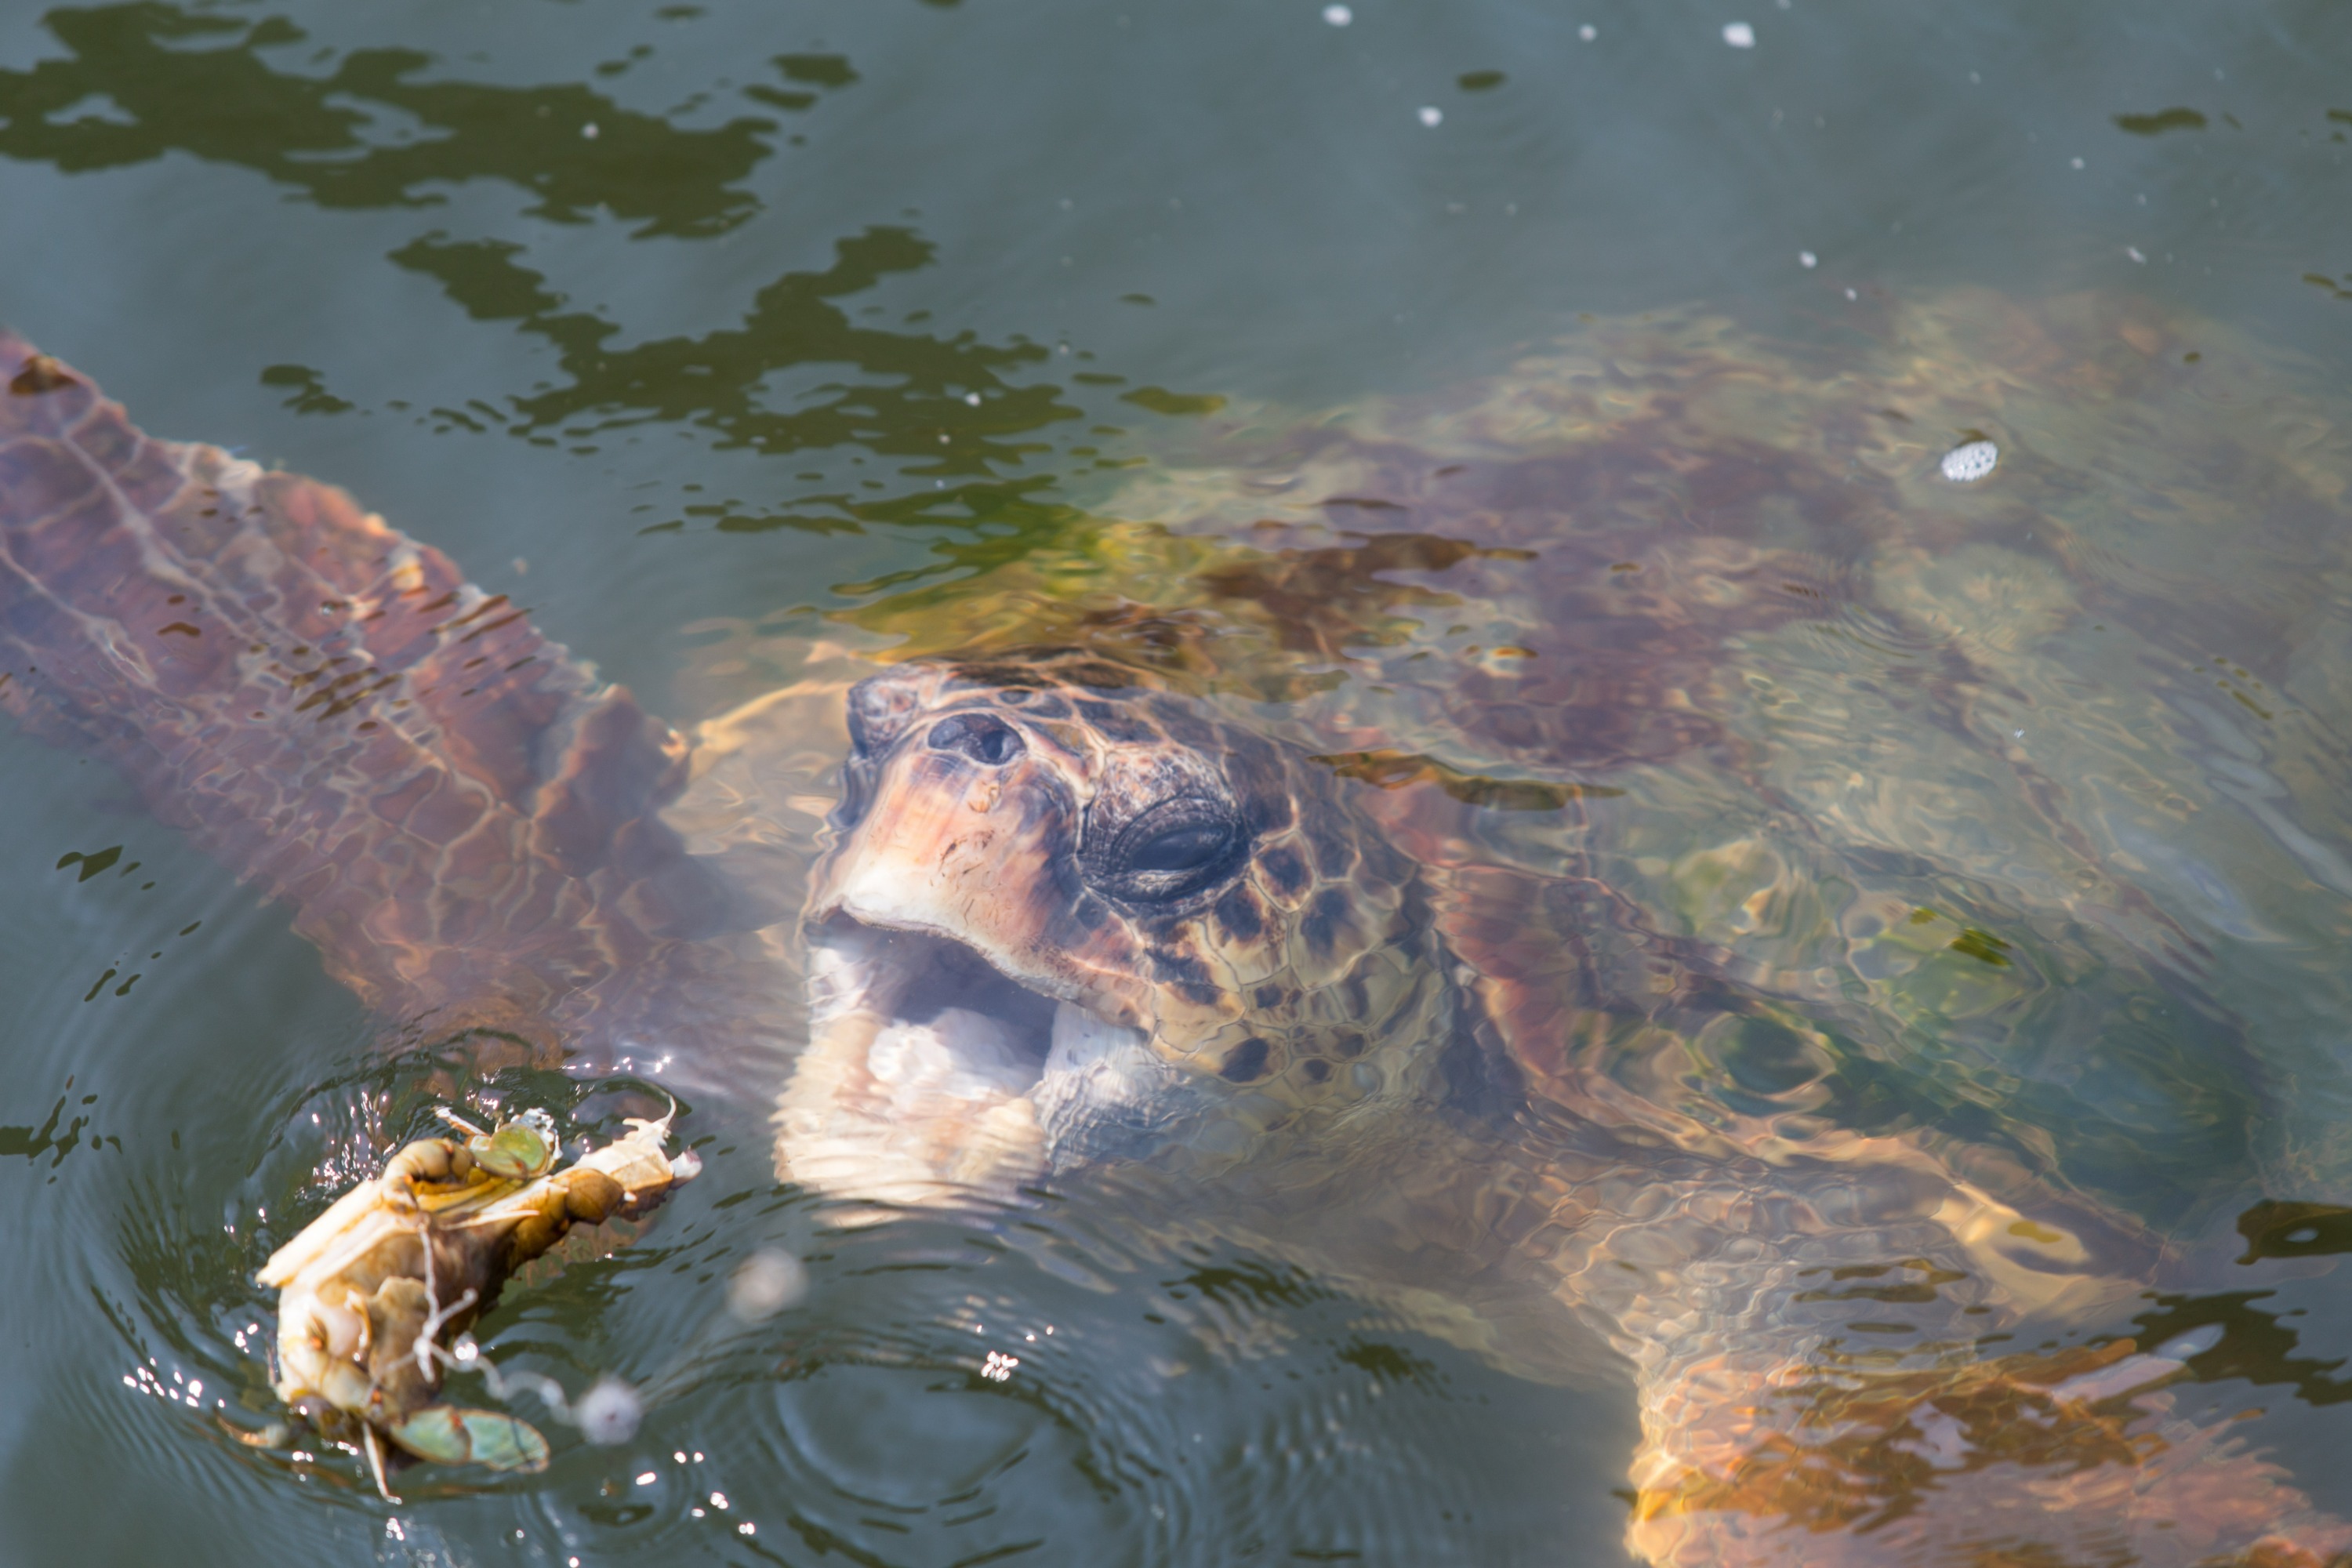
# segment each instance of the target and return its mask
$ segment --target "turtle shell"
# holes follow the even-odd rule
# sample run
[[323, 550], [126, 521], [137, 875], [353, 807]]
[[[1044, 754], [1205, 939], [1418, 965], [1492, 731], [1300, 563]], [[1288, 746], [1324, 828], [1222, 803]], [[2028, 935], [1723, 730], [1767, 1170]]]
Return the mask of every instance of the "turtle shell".
[[[2343, 837], [2337, 649], [2346, 435], [2315, 422], [2313, 368], [2135, 299], [2074, 297], [2031, 307], [1966, 290], [1915, 304], [1864, 303], [1811, 342], [1768, 341], [1697, 312], [1595, 324], [1467, 388], [1332, 411], [1239, 410], [1181, 457], [1125, 480], [1061, 546], [962, 584], [877, 603], [847, 617], [911, 655], [991, 642], [1079, 641], [1178, 672], [1201, 690], [1277, 701], [1431, 872], [1447, 939], [1483, 992], [1499, 1044], [1542, 1098], [1695, 1148], [1827, 1152], [1843, 1139], [1932, 1127], [1963, 1164], [2052, 1177], [2172, 1223], [2241, 1176], [2338, 1193], [2352, 1171], [2344, 1131], [2276, 1103], [2273, 1085], [2309, 1064], [2252, 1030], [2265, 983], [2244, 968], [2245, 945], [2342, 939], [2352, 872], [2326, 844]], [[2207, 569], [2218, 537], [2236, 552], [2224, 584]], [[2297, 968], [2305, 994], [2342, 983]]]

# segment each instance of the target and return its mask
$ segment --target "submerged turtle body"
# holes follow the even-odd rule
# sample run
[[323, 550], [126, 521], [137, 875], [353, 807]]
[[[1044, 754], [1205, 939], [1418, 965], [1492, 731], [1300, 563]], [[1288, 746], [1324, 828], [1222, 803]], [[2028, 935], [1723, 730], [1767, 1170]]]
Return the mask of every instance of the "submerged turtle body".
[[[2209, 1442], [2192, 1426], [2092, 1407], [2162, 1385], [2182, 1363], [2134, 1347], [2005, 1363], [1973, 1348], [2024, 1322], [2113, 1315], [2155, 1275], [2161, 1250], [2145, 1232], [1992, 1149], [1763, 1114], [1702, 1118], [1539, 1049], [1580, 1000], [1596, 1033], [1623, 1020], [1656, 1037], [1795, 1005], [1748, 986], [1705, 944], [1659, 933], [1597, 883], [1406, 859], [1395, 821], [1333, 786], [1345, 776], [1299, 743], [1231, 734], [1211, 704], [1088, 654], [908, 665], [853, 689], [851, 754], [835, 845], [815, 868], [809, 902], [812, 1027], [780, 1112], [785, 1173], [848, 1197], [1011, 1202], [1041, 1175], [1139, 1166], [1171, 1203], [1412, 1310], [1433, 1296], [1507, 1312], [1515, 1294], [1543, 1291], [1601, 1332], [1637, 1370], [1647, 1441], [1636, 1463], [1636, 1549], [1656, 1561], [1868, 1561], [1956, 1538], [2088, 1548], [2109, 1539], [2205, 1549], [2309, 1513], [2273, 1470], [2232, 1460], [2216, 1496], [2198, 1489]], [[2033, 1461], [2056, 1474], [2115, 1463], [2114, 1497], [2080, 1515], [2047, 1511], [2003, 1440], [2021, 1419], [2040, 1428]], [[1893, 1534], [1742, 1543], [1758, 1529], [1893, 1527]], [[1529, 1347], [1486, 1324], [1464, 1337], [1529, 1370]], [[1126, 826], [1166, 817], [1223, 825], [1170, 844]], [[1918, 1459], [1913, 1428], [1949, 1413], [1949, 1452]], [[1632, 963], [1577, 964], [1613, 941], [1642, 950]], [[2193, 1505], [2127, 1503], [2159, 1479]], [[1956, 1490], [1947, 1468], [1988, 1471]], [[1137, 885], [1136, 858], [1166, 883]]]
[[[2284, 1135], [2248, 1145], [2263, 1080], [2220, 942], [2341, 942], [2352, 876], [2338, 855], [2326, 574], [2257, 574], [2284, 602], [2211, 604], [2196, 554], [2245, 505], [2337, 521], [2342, 438], [2266, 416], [2263, 363], [2131, 304], [2071, 300], [2034, 312], [1970, 295], [1876, 316], [1864, 339], [1767, 348], [1698, 317], [1601, 327], [1450, 402], [1234, 420], [1194, 456], [1108, 495], [1064, 546], [960, 587], [908, 595], [854, 617], [899, 640], [891, 669], [823, 670], [701, 726], [691, 749], [454, 572], [323, 487], [140, 437], [69, 371], [0, 343], [0, 627], [14, 652], [0, 699], [39, 731], [100, 751], [233, 867], [289, 898], [335, 971], [409, 1030], [435, 1037], [486, 1021], [607, 1064], [692, 1036], [699, 1081], [758, 1093], [781, 1078], [780, 1167], [848, 1202], [1017, 1203], [1024, 1186], [1118, 1166], [1237, 1237], [1293, 1253], [1530, 1371], [1550, 1353], [1512, 1330], [1541, 1300], [1593, 1327], [1635, 1367], [1645, 1426], [1631, 1542], [1657, 1562], [1879, 1561], [1997, 1553], [2170, 1562], [2343, 1546], [2273, 1468], [2168, 1414], [2152, 1392], [2181, 1369], [2151, 1345], [2003, 1359], [1986, 1337], [2040, 1316], [2105, 1321], [2169, 1265], [2158, 1236], [2205, 1220], [2144, 1149], [2338, 1196], [2340, 1131], [2273, 1117]], [[1941, 477], [1944, 450], [1990, 437], [2001, 465], [1973, 488]], [[2142, 529], [2126, 560], [2094, 524], [2118, 515]], [[2174, 472], [2118, 472], [2113, 456], [2153, 449]]]
[[[1815, 345], [1762, 345], [1703, 317], [1604, 326], [1452, 399], [1374, 405], [1322, 419], [1253, 416], [1100, 501], [1110, 518], [1082, 557], [975, 585], [967, 614], [868, 612], [867, 625], [937, 647], [942, 621], [1083, 638], [1217, 690], [1279, 698], [1330, 767], [1367, 785], [1416, 860], [1469, 875], [1449, 917], [1530, 934], [1526, 963], [1466, 953], [1508, 995], [1499, 1010], [1575, 1005], [1583, 1028], [1524, 1030], [1522, 1063], [1542, 1078], [1590, 1069], [1700, 1119], [1805, 1112], [1849, 1128], [1948, 1119], [1957, 1105], [2036, 1163], [2063, 1137], [2068, 1174], [2170, 1224], [2195, 1201], [2144, 1156], [2152, 1139], [2198, 1173], [2257, 1163], [2275, 1184], [2345, 1197], [2352, 1173], [2335, 1119], [2260, 1103], [2268, 1076], [2234, 1041], [2279, 956], [2309, 994], [2342, 992], [2337, 967], [2307, 962], [2346, 933], [2340, 677], [2324, 668], [2338, 637], [2345, 439], [2294, 396], [2294, 368], [2127, 300], [2069, 300], [2035, 310], [1962, 293]], [[1822, 1048], [1717, 1026], [1722, 1060], [1679, 1026], [1660, 1037], [1591, 1028], [1592, 978], [1538, 980], [1592, 933], [1591, 908], [1540, 914], [1564, 871], [1605, 890], [1634, 924], [1703, 945], [1748, 989], [1785, 998]], [[1961, 486], [1941, 476], [1943, 453], [1990, 433], [2005, 453], [1993, 479]], [[2105, 1048], [2045, 1060], [2047, 1042], [2088, 1029]], [[2222, 539], [2243, 563], [2222, 584], [2202, 567]], [[2342, 1080], [2315, 1051], [2293, 1063], [2299, 1083]], [[1755, 1063], [1759, 1049], [1838, 1070]]]

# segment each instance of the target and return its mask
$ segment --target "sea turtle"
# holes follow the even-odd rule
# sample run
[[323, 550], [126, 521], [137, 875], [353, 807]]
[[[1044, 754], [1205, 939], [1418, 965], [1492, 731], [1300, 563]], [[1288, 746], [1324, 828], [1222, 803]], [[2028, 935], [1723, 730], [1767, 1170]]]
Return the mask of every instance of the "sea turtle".
[[[2317, 1562], [2352, 1543], [2275, 1466], [2175, 1412], [2164, 1392], [2211, 1342], [2125, 1330], [2138, 1291], [2211, 1261], [2212, 1191], [2344, 1196], [2338, 1130], [2275, 1112], [2224, 940], [2267, 942], [2309, 996], [2347, 924], [2333, 606], [2342, 562], [2272, 569], [2340, 528], [2345, 441], [2283, 395], [2282, 362], [2134, 300], [2070, 299], [2031, 308], [1965, 292], [1918, 304], [1864, 300], [1813, 344], [1766, 343], [1699, 312], [1595, 324], [1468, 391], [1312, 418], [1229, 409], [1197, 451], [1102, 495], [1056, 545], [958, 587], [907, 594], [847, 618], [879, 659], [737, 637], [702, 673], [709, 691], [780, 663], [796, 676], [679, 736], [421, 546], [318, 483], [139, 434], [75, 372], [0, 338], [0, 700], [35, 731], [103, 755], [223, 861], [288, 900], [332, 970], [413, 1039], [491, 1028], [602, 1066], [659, 1062], [691, 1094], [775, 1087], [780, 1170], [849, 1205], [1000, 1208], [1100, 1172], [1343, 1279], [1508, 1364], [1545, 1372], [1550, 1325], [1588, 1324], [1633, 1365], [1643, 1415], [1628, 1544], [1651, 1562]], [[2015, 1353], [2011, 1332], [2063, 1321], [2108, 1331], [2074, 1348]], [[2199, 572], [2218, 537], [2251, 558], [2231, 600]]]

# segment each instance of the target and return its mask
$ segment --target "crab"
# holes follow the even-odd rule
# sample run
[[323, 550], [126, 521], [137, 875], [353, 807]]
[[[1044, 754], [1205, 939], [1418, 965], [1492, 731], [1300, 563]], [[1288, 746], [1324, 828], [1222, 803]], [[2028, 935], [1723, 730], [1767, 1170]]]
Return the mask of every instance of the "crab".
[[630, 1120], [626, 1135], [555, 1172], [558, 1146], [551, 1115], [536, 1107], [487, 1132], [445, 1109], [441, 1114], [468, 1137], [420, 1139], [399, 1149], [379, 1177], [354, 1186], [266, 1261], [256, 1279], [280, 1291], [274, 1389], [288, 1405], [331, 1437], [357, 1437], [379, 1489], [390, 1500], [386, 1445], [407, 1456], [448, 1465], [476, 1464], [496, 1471], [534, 1471], [546, 1467], [549, 1444], [532, 1426], [505, 1413], [451, 1405], [439, 1396], [444, 1371], [472, 1359], [470, 1342], [449, 1345], [491, 1303], [508, 1275], [555, 1247], [572, 1226], [638, 1217], [699, 1171], [694, 1155], [665, 1156], [670, 1121]]
[[[2320, 1563], [2352, 1542], [2278, 1464], [2184, 1413], [2170, 1392], [2209, 1346], [2112, 1331], [2151, 1285], [2195, 1283], [2219, 1266], [2197, 1183], [2220, 1172], [2330, 1223], [2348, 1183], [2341, 1129], [2262, 1104], [2252, 993], [2220, 955], [2238, 935], [2336, 930], [2352, 886], [2341, 813], [2329, 576], [2287, 556], [2342, 537], [2343, 437], [2273, 417], [2281, 358], [2132, 299], [2014, 302], [1970, 291], [1857, 310], [1837, 342], [1768, 343], [1699, 311], [1594, 324], [1467, 389], [1315, 416], [1233, 407], [1198, 446], [1095, 497], [1061, 542], [976, 580], [855, 610], [825, 649], [740, 637], [726, 662], [788, 676], [681, 734], [421, 545], [320, 483], [139, 433], [79, 375], [11, 339], [0, 350], [0, 700], [32, 731], [106, 757], [205, 848], [288, 902], [331, 971], [411, 1037], [491, 1027], [597, 1067], [656, 1038], [693, 1039], [669, 1079], [716, 1094], [775, 1094], [779, 1173], [876, 1224], [912, 1206], [991, 1216], [1117, 1169], [1116, 1192], [1301, 1262], [1528, 1376], [1556, 1376], [1580, 1324], [1631, 1368], [1642, 1419], [1627, 1545], [1656, 1564], [1975, 1561]], [[453, 1142], [343, 1200], [392, 1247], [467, 1210]], [[2213, 538], [2257, 500], [2275, 528], [2231, 533], [2263, 596], [2229, 597], [2199, 570]], [[451, 1305], [431, 1249], [372, 1263], [419, 1324]], [[496, 1147], [466, 1153], [494, 1213], [562, 1179]], [[353, 1340], [362, 1272], [340, 1264], [303, 1342]], [[530, 1462], [529, 1441], [458, 1417], [448, 1456]], [[2010, 1334], [2062, 1321], [2099, 1331], [2082, 1349], [2017, 1352]], [[2140, 530], [2126, 559], [2092, 524], [2115, 514]]]

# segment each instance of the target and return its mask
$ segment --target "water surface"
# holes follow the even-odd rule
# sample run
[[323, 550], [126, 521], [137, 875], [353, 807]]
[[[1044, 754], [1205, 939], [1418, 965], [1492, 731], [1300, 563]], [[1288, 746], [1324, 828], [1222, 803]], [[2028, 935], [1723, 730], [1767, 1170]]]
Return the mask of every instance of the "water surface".
[[[2166, 573], [2163, 657], [2220, 661], [2154, 773], [2211, 833], [2137, 828], [2126, 872], [2208, 949], [2198, 980], [2230, 1027], [2152, 1026], [2142, 1052], [2083, 1045], [2085, 1011], [2145, 998], [2085, 982], [2022, 1022], [1979, 997], [1919, 1002], [1935, 1019], [1989, 1016], [2010, 1057], [1955, 1089], [1948, 1056], [1909, 1062], [1910, 1114], [1973, 1138], [2038, 1128], [2087, 1187], [2187, 1238], [2212, 1240], [2263, 1198], [2352, 1203], [2339, 980], [2344, 714], [2339, 367], [2352, 344], [2351, 47], [2326, 7], [2145, 6], [2100, 17], [2048, 8], [1526, 3], [1285, 5], [868, 4], [182, 5], [149, 0], [0, 17], [0, 317], [96, 377], [155, 434], [213, 440], [345, 486], [683, 724], [794, 674], [811, 648], [1003, 635], [1004, 605], [1094, 587], [1139, 497], [1184, 493], [1186, 463], [1288, 460], [1284, 431], [1380, 400], [1413, 433], [1538, 349], [1654, 311], [1727, 319], [1786, 378], [1900, 357], [1874, 331], [1954, 293], [2124, 298], [2235, 369], [2210, 421], [2179, 387], [2145, 419], [2047, 394], [2008, 474], [2125, 577]], [[375, 1027], [268, 908], [152, 822], [98, 763], [0, 736], [12, 829], [0, 846], [0, 1191], [16, 1306], [0, 1363], [0, 1560], [24, 1562], [376, 1555], [392, 1562], [1611, 1562], [1633, 1411], [1602, 1363], [1564, 1386], [1517, 1376], [1281, 1262], [1089, 1212], [1000, 1234], [940, 1223], [843, 1232], [772, 1175], [760, 1100], [697, 1109], [709, 1170], [649, 1242], [509, 1300], [488, 1331], [573, 1385], [611, 1371], [653, 1392], [645, 1432], [620, 1450], [567, 1441], [545, 1478], [485, 1486], [445, 1476], [388, 1509], [351, 1462], [237, 1442], [268, 1418], [255, 1266], [458, 1082], [426, 1058], [382, 1059]], [[2340, 1450], [2352, 1321], [2324, 1271], [2270, 1258], [2231, 1289], [2145, 1307], [2161, 1331], [2227, 1326], [2199, 1392], [2289, 1456]], [[809, 1260], [808, 1305], [748, 1331], [720, 1307], [727, 1275], [763, 1245]], [[2103, 683], [2128, 723], [2158, 679], [2082, 637], [2017, 667]], [[1916, 580], [1923, 606], [1971, 604], [1967, 544], [2022, 548], [1990, 514]], [[2039, 612], [2012, 596], [1958, 626], [1992, 648]], [[1654, 871], [1625, 849], [1633, 896], [1661, 907], [1701, 893]], [[514, 1071], [502, 1088], [573, 1104], [578, 1086]], [[1730, 802], [1634, 794], [1681, 825]], [[1856, 758], [1865, 737], [1823, 722], [1809, 754]], [[2091, 742], [2051, 767], [2078, 785], [2109, 759]], [[1371, 680], [1376, 653], [1291, 660]], [[2292, 747], [2256, 724], [2292, 709], [2315, 742]], [[2306, 1464], [2301, 1483], [2343, 1513], [2340, 1477]], [[1007, 1383], [978, 1375], [980, 1348], [1024, 1358]], [[2296, 470], [2294, 502], [2237, 479]]]

